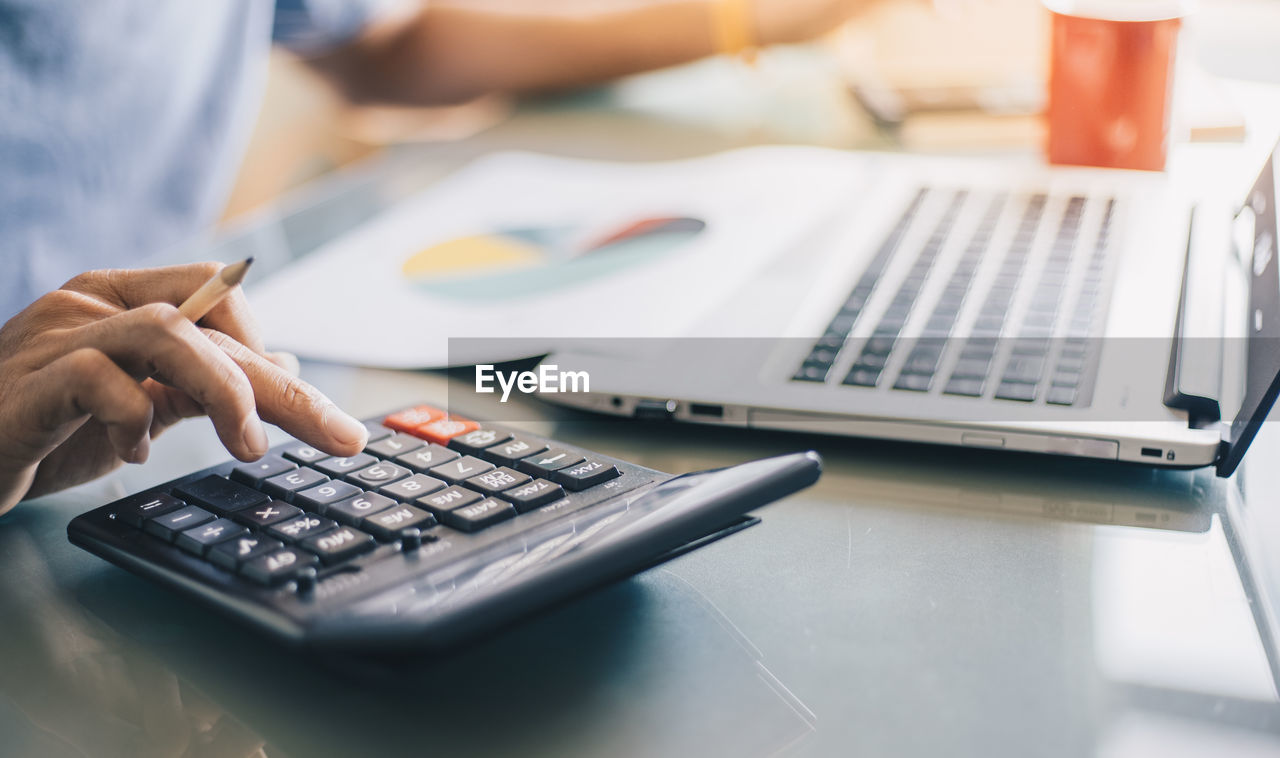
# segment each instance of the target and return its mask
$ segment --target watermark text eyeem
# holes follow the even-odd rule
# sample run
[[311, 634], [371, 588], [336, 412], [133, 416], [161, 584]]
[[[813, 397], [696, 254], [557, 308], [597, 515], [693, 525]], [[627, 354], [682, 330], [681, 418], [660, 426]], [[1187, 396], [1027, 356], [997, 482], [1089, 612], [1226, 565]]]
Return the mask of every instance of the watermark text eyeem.
[[590, 378], [586, 371], [560, 371], [556, 364], [542, 364], [534, 371], [509, 372], [505, 373], [496, 371], [494, 365], [476, 365], [475, 383], [476, 393], [492, 394], [500, 390], [501, 394], [500, 402], [507, 402], [513, 389], [525, 394], [540, 393], [554, 394], [563, 392], [582, 393], [590, 392]]

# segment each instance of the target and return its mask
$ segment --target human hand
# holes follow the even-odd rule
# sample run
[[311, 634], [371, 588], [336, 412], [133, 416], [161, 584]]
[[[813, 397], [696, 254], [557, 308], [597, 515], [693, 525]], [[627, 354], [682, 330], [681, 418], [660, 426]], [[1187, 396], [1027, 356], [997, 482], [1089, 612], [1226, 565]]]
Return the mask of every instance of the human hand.
[[753, 0], [753, 7], [757, 42], [763, 46], [804, 42], [813, 39], [836, 29], [860, 11], [872, 4], [873, 0]]
[[0, 328], [0, 514], [24, 498], [48, 493], [96, 478], [125, 462], [145, 462], [153, 438], [182, 418], [208, 415], [225, 447], [239, 460], [257, 460], [269, 449], [262, 420], [274, 423], [305, 442], [337, 456], [358, 453], [368, 437], [366, 428], [284, 367], [294, 361], [266, 353], [242, 292], [236, 290], [201, 320], [203, 330], [181, 316], [176, 307], [221, 268], [220, 264], [205, 263], [154, 269], [96, 271], [83, 274], [40, 299]]

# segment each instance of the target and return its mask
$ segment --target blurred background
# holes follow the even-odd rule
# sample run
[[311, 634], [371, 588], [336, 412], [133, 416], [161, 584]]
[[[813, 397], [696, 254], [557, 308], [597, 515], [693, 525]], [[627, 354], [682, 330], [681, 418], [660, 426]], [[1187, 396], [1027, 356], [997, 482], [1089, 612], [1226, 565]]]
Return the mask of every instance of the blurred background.
[[[446, 108], [388, 108], [348, 105], [293, 55], [279, 48], [273, 53], [269, 81], [255, 133], [224, 216], [228, 220], [269, 203], [296, 186], [396, 145], [456, 141], [506, 123], [514, 114], [603, 108], [643, 118], [660, 119], [714, 135], [715, 144], [798, 143], [854, 148], [971, 152], [1038, 149], [1043, 137], [1042, 110], [1047, 66], [1048, 17], [1039, 0], [908, 0], [875, 4], [837, 33], [811, 45], [767, 50], [753, 67], [736, 60], [715, 59], [631, 78], [597, 91], [553, 94], [512, 102], [495, 97]], [[1280, 82], [1280, 0], [1200, 0], [1197, 12], [1185, 23], [1179, 61], [1176, 130], [1184, 140], [1227, 141], [1243, 139], [1243, 119], [1223, 79]], [[545, 5], [598, 7], [638, 0], [536, 0]], [[448, 0], [455, 4], [502, 6], [512, 0]]]

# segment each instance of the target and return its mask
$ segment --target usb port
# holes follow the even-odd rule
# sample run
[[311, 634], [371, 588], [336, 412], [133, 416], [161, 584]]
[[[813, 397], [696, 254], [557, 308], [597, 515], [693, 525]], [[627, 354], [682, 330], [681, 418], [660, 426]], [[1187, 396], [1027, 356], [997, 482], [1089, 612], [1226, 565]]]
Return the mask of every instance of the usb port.
[[1163, 458], [1163, 450], [1159, 448], [1143, 447], [1141, 450], [1141, 455], [1146, 457]]
[[710, 404], [690, 403], [688, 412], [692, 415], [713, 417], [716, 418], [723, 418], [724, 414], [724, 405]]

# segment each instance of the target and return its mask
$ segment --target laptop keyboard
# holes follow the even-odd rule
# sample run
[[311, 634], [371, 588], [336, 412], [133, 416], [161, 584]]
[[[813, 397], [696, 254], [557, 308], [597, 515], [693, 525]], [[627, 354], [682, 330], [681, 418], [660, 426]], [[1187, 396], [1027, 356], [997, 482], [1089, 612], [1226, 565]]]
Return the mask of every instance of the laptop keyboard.
[[[949, 192], [925, 188], [914, 195], [822, 335], [818, 338], [793, 377], [795, 381], [909, 392], [1065, 406], [1087, 406], [1096, 369], [1096, 339], [1105, 317], [1110, 232], [1115, 213], [1114, 198], [995, 195], [984, 200], [962, 190]], [[893, 259], [911, 255], [912, 264], [865, 338], [852, 337]], [[939, 259], [963, 217], [979, 214], [952, 269], [924, 315], [920, 296], [937, 272]], [[975, 297], [984, 261], [998, 254], [1000, 259], [962, 335], [957, 329], [965, 304]], [[903, 246], [928, 202], [940, 203], [942, 210], [917, 246]], [[993, 247], [1000, 218], [1012, 209], [1018, 214], [1011, 235], [998, 247]], [[1090, 239], [1080, 240], [1090, 204], [1098, 205]], [[921, 327], [908, 338], [903, 331], [913, 318]], [[1078, 282], [1073, 303], [1063, 301], [1073, 282]], [[1044, 258], [1037, 269], [1032, 258]]]
[[306, 578], [312, 582], [354, 560], [369, 561], [432, 544], [467, 545], [495, 524], [511, 521], [536, 526], [551, 518], [597, 503], [653, 481], [625, 464], [529, 436], [450, 417], [435, 408], [420, 406], [388, 416], [382, 424], [372, 424], [365, 452], [346, 458], [333, 458], [299, 442], [286, 443], [259, 461], [234, 466], [227, 476], [211, 473], [167, 488], [140, 493], [113, 506], [114, 518], [160, 543], [166, 543], [254, 584], [272, 587]]

